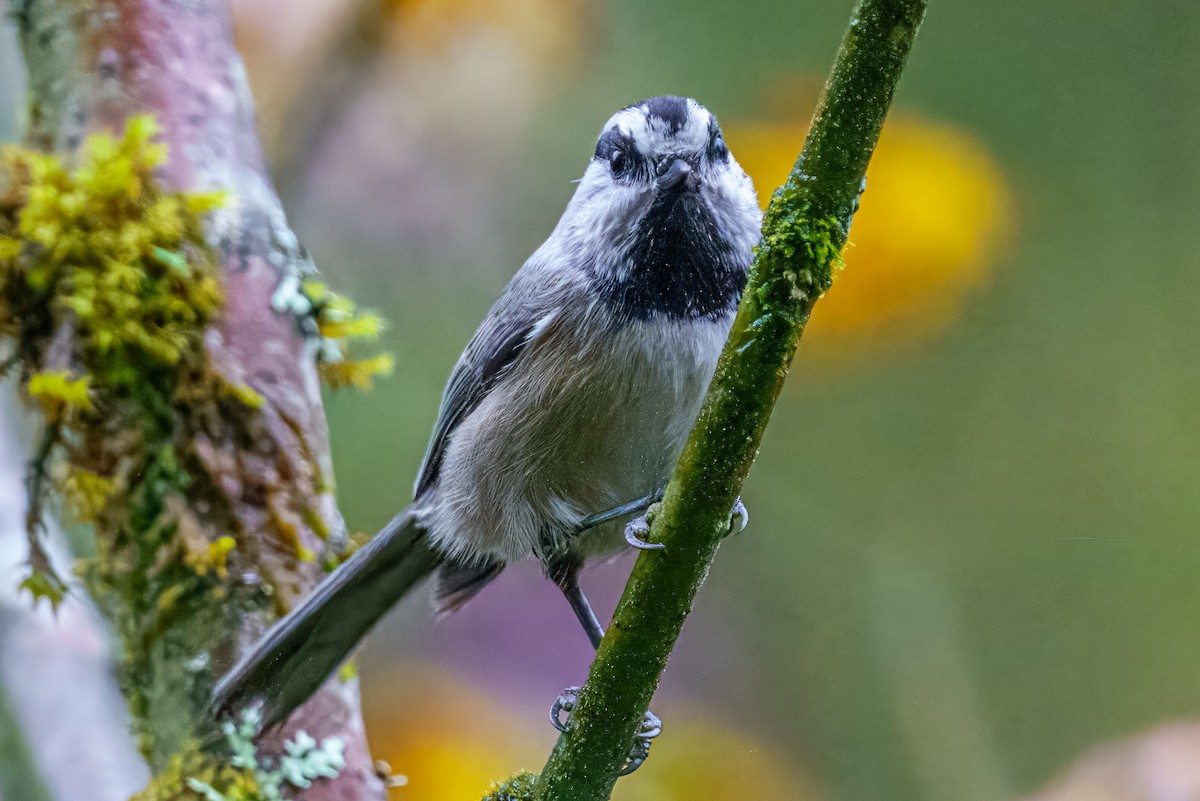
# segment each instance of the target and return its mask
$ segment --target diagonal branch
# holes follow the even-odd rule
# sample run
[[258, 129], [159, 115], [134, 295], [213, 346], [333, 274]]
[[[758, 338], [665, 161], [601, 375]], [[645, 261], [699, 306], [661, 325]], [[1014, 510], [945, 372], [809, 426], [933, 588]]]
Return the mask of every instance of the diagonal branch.
[[829, 287], [862, 190], [866, 169], [926, 6], [926, 0], [861, 0], [852, 18], [802, 152], [785, 185], [776, 191], [764, 219], [764, 233], [732, 331], [696, 424], [681, 457], [652, 529], [653, 539], [667, 548], [640, 555], [571, 717], [535, 787], [533, 797], [539, 801], [600, 801], [607, 800], [699, 587], [728, 528], [730, 510], [747, 475], [813, 305]]

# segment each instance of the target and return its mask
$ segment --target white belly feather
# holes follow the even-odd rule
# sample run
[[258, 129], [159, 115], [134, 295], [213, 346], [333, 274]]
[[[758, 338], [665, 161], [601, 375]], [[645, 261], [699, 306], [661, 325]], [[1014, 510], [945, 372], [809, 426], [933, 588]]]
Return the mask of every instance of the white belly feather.
[[[451, 556], [486, 555], [508, 561], [565, 549], [580, 519], [664, 488], [697, 412], [732, 321], [658, 319], [631, 323], [617, 333], [590, 334], [578, 327], [552, 323], [531, 343], [510, 372], [452, 434], [440, 472], [437, 492], [425, 519], [433, 541]], [[584, 553], [612, 551], [620, 545], [620, 525], [609, 524], [582, 537], [570, 547]]]

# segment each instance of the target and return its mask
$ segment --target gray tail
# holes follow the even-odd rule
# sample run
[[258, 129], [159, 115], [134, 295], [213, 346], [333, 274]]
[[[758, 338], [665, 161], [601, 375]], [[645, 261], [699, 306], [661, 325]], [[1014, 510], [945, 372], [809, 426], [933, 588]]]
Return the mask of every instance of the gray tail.
[[340, 665], [370, 628], [409, 590], [437, 567], [442, 558], [433, 550], [410, 508], [400, 513], [369, 542], [319, 584], [317, 588], [266, 633], [259, 643], [223, 676], [214, 689], [211, 706], [215, 714], [225, 716], [257, 703], [262, 705], [262, 725], [264, 729], [284, 721], [293, 710], [305, 702]]

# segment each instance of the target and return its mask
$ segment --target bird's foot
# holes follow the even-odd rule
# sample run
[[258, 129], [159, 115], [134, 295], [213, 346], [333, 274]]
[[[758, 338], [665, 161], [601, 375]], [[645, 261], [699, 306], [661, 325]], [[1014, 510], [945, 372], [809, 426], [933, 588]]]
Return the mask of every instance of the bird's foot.
[[[652, 741], [662, 732], [662, 721], [651, 712], [646, 711], [627, 758], [620, 772], [621, 776], [628, 775], [637, 769], [647, 758]], [[569, 687], [558, 696], [550, 711], [550, 719], [556, 729], [565, 732], [570, 725], [570, 715], [577, 703], [580, 687]]]
[[622, 504], [604, 511], [586, 516], [578, 523], [575, 534], [579, 534], [589, 529], [617, 519], [633, 513], [644, 512], [652, 505], [662, 499], [664, 491], [660, 489], [648, 495], [630, 502]]
[[631, 521], [626, 525], [624, 534], [627, 542], [631, 547], [641, 550], [656, 550], [665, 548], [665, 544], [649, 542], [646, 538], [650, 531], [651, 523], [659, 508], [659, 503], [656, 502], [649, 507], [643, 515]]
[[564, 689], [556, 699], [550, 710], [550, 719], [554, 727], [561, 732], [566, 732], [569, 722], [569, 717], [577, 702], [581, 687], [572, 686]]
[[[625, 528], [625, 539], [630, 546], [642, 550], [655, 550], [665, 548], [665, 544], [649, 542], [646, 538], [650, 531], [650, 524], [660, 505], [656, 502], [647, 509], [646, 514], [631, 521]], [[730, 513], [728, 524], [728, 535], [740, 534], [747, 527], [749, 520], [749, 513], [740, 497], [736, 501]]]
[[739, 534], [745, 530], [748, 525], [749, 519], [748, 511], [740, 497], [738, 497], [731, 511], [729, 519], [728, 532], [727, 536]]

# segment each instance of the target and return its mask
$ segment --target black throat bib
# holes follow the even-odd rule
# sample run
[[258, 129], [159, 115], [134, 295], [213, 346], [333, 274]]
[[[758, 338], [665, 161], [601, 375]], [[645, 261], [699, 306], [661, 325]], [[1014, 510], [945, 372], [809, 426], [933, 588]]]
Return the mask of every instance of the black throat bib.
[[710, 212], [697, 194], [687, 191], [659, 196], [639, 223], [634, 246], [626, 256], [633, 267], [626, 278], [599, 278], [600, 296], [620, 318], [639, 320], [659, 315], [677, 319], [717, 318], [735, 309], [746, 280], [746, 263], [720, 234]]

